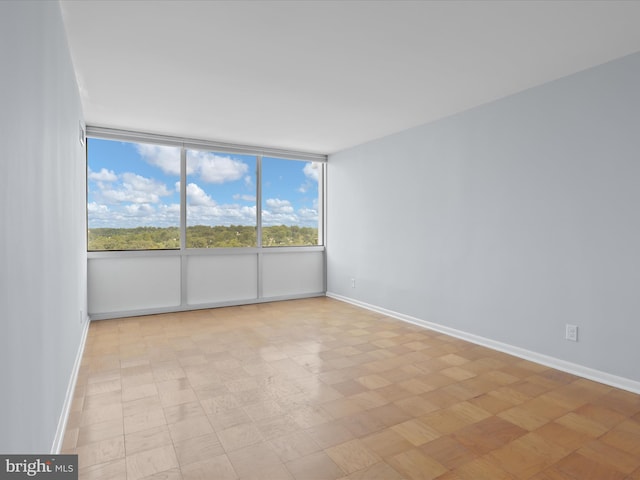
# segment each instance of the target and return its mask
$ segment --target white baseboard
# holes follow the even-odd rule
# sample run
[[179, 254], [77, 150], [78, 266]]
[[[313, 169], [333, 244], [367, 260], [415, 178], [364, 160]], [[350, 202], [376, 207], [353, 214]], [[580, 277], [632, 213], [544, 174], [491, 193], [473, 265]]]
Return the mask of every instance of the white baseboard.
[[360, 307], [419, 326], [502, 352], [591, 380], [635, 393], [640, 395], [640, 382], [611, 374], [584, 366], [518, 347], [473, 334], [427, 321], [363, 302], [331, 292], [326, 292], [328, 297]]
[[58, 423], [58, 425], [51, 450], [51, 454], [59, 454], [62, 447], [68, 419], [73, 400], [76, 384], [86, 342], [87, 335], [90, 323], [89, 318], [86, 318], [84, 324], [80, 342], [68, 386], [61, 414]]

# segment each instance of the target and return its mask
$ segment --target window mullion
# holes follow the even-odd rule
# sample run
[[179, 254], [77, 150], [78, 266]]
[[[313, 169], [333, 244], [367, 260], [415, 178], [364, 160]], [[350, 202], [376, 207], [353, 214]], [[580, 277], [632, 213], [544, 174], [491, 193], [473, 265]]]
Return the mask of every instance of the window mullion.
[[256, 240], [258, 249], [257, 260], [257, 298], [263, 298], [263, 279], [262, 281], [263, 271], [262, 236], [262, 156], [258, 155], [256, 159]]
[[317, 226], [318, 230], [318, 245], [325, 245], [326, 239], [325, 227], [326, 223], [325, 221], [326, 209], [326, 164], [321, 164], [320, 169], [320, 176], [318, 184], [318, 222]]
[[187, 267], [188, 257], [185, 255], [186, 251], [186, 226], [187, 222], [186, 185], [186, 149], [182, 145], [180, 156], [180, 269], [181, 273], [180, 282], [181, 305], [184, 306], [188, 304], [188, 288], [187, 281], [188, 276]]
[[258, 155], [256, 162], [256, 217], [257, 233], [256, 231], [257, 239], [257, 247], [262, 249], [262, 156]]
[[187, 217], [187, 187], [186, 182], [187, 178], [186, 157], [186, 149], [183, 145], [181, 149], [180, 166], [180, 247], [181, 251], [185, 251], [187, 247], [186, 243], [187, 239], [186, 233]]

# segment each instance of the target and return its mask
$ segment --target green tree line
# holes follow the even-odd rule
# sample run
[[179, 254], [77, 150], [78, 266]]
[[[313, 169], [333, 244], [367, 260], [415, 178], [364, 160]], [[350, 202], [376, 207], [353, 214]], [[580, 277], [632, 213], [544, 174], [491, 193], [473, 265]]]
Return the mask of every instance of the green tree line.
[[[178, 227], [137, 227], [135, 228], [93, 228], [88, 230], [88, 251], [167, 249], [180, 249], [180, 231]], [[250, 226], [210, 226], [199, 225], [187, 227], [187, 248], [246, 247], [255, 247], [257, 243], [257, 228]], [[318, 244], [318, 228], [280, 225], [262, 228], [263, 246], [305, 246]]]

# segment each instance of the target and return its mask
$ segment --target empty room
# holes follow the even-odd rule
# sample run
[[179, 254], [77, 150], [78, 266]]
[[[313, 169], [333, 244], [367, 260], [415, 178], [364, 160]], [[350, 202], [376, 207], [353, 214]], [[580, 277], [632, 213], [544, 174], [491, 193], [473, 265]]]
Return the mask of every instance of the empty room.
[[0, 478], [37, 478], [54, 471], [58, 478], [142, 480], [146, 479], [317, 480], [640, 479], [640, 45], [640, 1], [155, 1], [6, 0], [0, 3], [0, 222], [0, 386]]

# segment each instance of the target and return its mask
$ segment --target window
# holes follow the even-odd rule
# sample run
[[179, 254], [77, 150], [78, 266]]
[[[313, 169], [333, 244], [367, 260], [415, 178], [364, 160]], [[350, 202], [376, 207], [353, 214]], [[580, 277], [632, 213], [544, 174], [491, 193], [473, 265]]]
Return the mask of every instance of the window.
[[279, 246], [294, 246], [317, 245], [321, 243], [319, 239], [319, 223], [321, 219], [319, 212], [320, 199], [318, 186], [322, 171], [322, 165], [317, 162], [306, 162], [264, 157], [262, 161], [262, 245], [266, 247]]
[[236, 155], [187, 149], [187, 185], [186, 189], [187, 209], [187, 248], [240, 247], [257, 247], [256, 186], [256, 156]]
[[[292, 160], [262, 156], [259, 151], [232, 146], [231, 153], [203, 148], [186, 146], [152, 144], [94, 138], [87, 139], [87, 195], [88, 251], [156, 250], [160, 249], [313, 246], [322, 244], [322, 195], [323, 167], [321, 162]], [[172, 143], [163, 137], [158, 142]]]
[[180, 249], [180, 147], [114, 141], [89, 138], [87, 146], [88, 155], [87, 188], [88, 251], [114, 250]]

